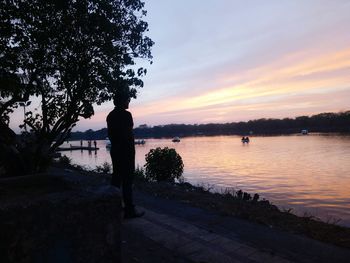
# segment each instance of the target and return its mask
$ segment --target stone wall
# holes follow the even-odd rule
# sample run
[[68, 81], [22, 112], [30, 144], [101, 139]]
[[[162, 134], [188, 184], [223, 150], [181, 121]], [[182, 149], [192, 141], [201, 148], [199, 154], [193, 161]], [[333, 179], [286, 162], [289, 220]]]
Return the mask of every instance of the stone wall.
[[85, 262], [120, 262], [121, 253], [120, 240], [121, 214], [121, 201], [119, 191], [102, 179], [91, 176], [82, 175], [72, 171], [57, 171], [48, 174], [25, 177], [8, 180], [0, 180], [0, 263], [11, 262]]

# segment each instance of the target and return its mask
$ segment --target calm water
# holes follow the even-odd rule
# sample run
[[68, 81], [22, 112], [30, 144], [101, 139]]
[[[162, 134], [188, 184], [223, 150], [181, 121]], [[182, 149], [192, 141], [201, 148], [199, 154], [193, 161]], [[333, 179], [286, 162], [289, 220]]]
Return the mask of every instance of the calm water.
[[[341, 224], [350, 226], [350, 136], [338, 135], [324, 135], [315, 134], [306, 136], [295, 135], [291, 136], [251, 137], [251, 142], [247, 145], [242, 144], [238, 136], [195, 137], [183, 138], [180, 143], [174, 143], [169, 139], [148, 139], [145, 145], [136, 147], [136, 163], [142, 166], [145, 162], [145, 155], [151, 148], [168, 146], [175, 148], [182, 157], [185, 167], [184, 176], [186, 181], [196, 184], [212, 185], [217, 189], [231, 188], [238, 189], [252, 193], [259, 193], [261, 197], [267, 199], [282, 208], [292, 208], [296, 214], [311, 214], [326, 220], [342, 218]], [[97, 153], [85, 151], [64, 152], [68, 157], [72, 158], [73, 162], [91, 169], [107, 161], [111, 163], [110, 157], [104, 141], [97, 141], [99, 149]], [[73, 145], [79, 145], [79, 142], [69, 142]]]

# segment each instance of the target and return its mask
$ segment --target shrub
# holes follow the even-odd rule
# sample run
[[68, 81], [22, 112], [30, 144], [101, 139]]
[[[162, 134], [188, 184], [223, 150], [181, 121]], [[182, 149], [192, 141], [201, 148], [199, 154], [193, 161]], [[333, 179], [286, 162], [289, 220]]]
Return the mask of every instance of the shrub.
[[142, 180], [147, 180], [145, 173], [145, 169], [142, 167], [137, 166], [134, 172], [135, 179], [136, 178]]
[[151, 149], [147, 155], [146, 153], [146, 158], [145, 171], [147, 179], [153, 181], [167, 181], [174, 182], [176, 178], [180, 181], [182, 180], [182, 176], [184, 165], [181, 156], [177, 153], [175, 149], [166, 147], [162, 149], [159, 147], [155, 149]]
[[111, 173], [112, 169], [111, 163], [110, 165], [108, 162], [104, 162], [101, 166], [97, 165], [94, 171], [98, 173], [108, 174]]
[[64, 155], [62, 156], [58, 159], [58, 163], [65, 166], [69, 166], [71, 163], [71, 159], [68, 157]]

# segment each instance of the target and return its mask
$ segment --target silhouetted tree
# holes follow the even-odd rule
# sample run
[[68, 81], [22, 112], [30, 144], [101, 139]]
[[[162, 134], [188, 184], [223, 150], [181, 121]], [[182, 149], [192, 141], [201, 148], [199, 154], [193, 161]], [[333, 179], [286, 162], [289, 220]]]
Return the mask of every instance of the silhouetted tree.
[[[146, 69], [135, 67], [136, 60], [140, 58], [151, 60], [151, 48], [154, 42], [144, 34], [148, 29], [148, 24], [141, 19], [146, 15], [143, 2], [139, 0], [30, 0], [16, 0], [12, 1], [0, 1], [0, 26], [1, 30], [0, 41], [0, 111], [1, 121], [6, 124], [9, 120], [11, 111], [18, 106], [18, 102], [25, 102], [34, 96], [40, 99], [40, 107], [35, 111], [27, 111], [24, 123], [30, 128], [31, 140], [35, 156], [47, 156], [57, 148], [67, 137], [79, 118], [89, 118], [94, 114], [93, 104], [100, 104], [111, 99], [116, 92], [121, 89], [128, 90], [130, 97], [136, 98], [137, 88], [142, 87], [144, 82], [139, 78], [146, 74]], [[37, 163], [34, 168], [42, 165]]]
[[311, 132], [350, 132], [350, 111], [344, 111], [346, 112], [332, 113], [323, 113], [311, 116], [312, 117], [305, 116], [297, 117], [294, 119], [289, 118], [279, 119], [263, 119], [251, 120], [247, 122], [216, 124], [203, 124], [197, 125], [173, 124], [143, 128], [135, 128], [135, 137], [165, 137], [184, 136], [207, 135], [228, 135], [232, 134], [243, 135], [247, 135], [251, 133], [261, 135], [283, 134], [300, 133], [302, 129], [307, 129]]

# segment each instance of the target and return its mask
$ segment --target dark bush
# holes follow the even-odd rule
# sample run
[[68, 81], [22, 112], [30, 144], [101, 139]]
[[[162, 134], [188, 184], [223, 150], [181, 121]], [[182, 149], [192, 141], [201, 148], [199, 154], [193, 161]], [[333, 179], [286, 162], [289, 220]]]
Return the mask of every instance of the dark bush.
[[112, 173], [112, 167], [110, 163], [106, 162], [104, 162], [100, 167], [98, 164], [94, 170], [96, 173], [106, 174], [108, 174]]
[[146, 162], [145, 167], [146, 179], [153, 181], [167, 181], [174, 182], [176, 178], [181, 181], [183, 179], [182, 176], [184, 165], [181, 156], [177, 153], [175, 149], [166, 147], [162, 149], [159, 147], [155, 149], [151, 149], [149, 153], [146, 156]]
[[135, 179], [136, 178], [142, 180], [146, 180], [147, 182], [147, 179], [145, 173], [145, 169], [143, 167], [137, 166], [134, 172]]
[[68, 157], [64, 155], [62, 156], [58, 159], [58, 163], [62, 165], [67, 166], [71, 165], [71, 159]]

